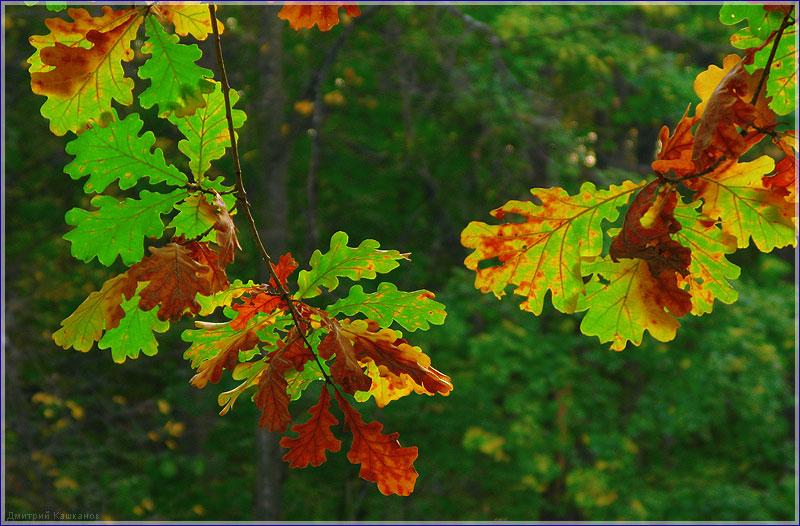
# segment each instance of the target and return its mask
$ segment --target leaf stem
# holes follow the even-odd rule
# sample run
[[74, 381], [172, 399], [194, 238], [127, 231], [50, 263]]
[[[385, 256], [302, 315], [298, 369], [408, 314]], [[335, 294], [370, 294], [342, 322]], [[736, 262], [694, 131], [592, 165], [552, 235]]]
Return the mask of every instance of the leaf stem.
[[322, 374], [328, 384], [334, 385], [332, 380], [325, 371], [319, 358], [307, 338], [301, 317], [288, 290], [276, 273], [273, 262], [262, 241], [251, 210], [243, 180], [242, 172], [232, 115], [232, 107], [230, 99], [230, 87], [223, 58], [221, 42], [216, 19], [216, 8], [214, 4], [209, 4], [209, 11], [215, 44], [216, 58], [225, 106], [226, 116], [231, 147], [231, 152], [236, 179], [235, 184], [237, 202], [245, 216], [251, 233], [270, 276], [279, 288], [280, 296], [284, 301], [289, 310], [298, 333], [314, 359]]
[[779, 43], [786, 28], [794, 23], [794, 20], [790, 18], [794, 8], [793, 6], [785, 16], [781, 24], [774, 37], [774, 41], [766, 64], [761, 75], [755, 92], [750, 102], [751, 105], [755, 105], [762, 90], [776, 54]]

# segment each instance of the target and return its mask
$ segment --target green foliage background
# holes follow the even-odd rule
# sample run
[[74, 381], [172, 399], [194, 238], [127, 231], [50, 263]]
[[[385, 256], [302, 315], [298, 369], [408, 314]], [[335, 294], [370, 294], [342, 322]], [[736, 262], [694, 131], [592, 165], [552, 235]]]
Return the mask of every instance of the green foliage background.
[[[284, 520], [619, 520], [789, 520], [795, 517], [795, 295], [792, 251], [768, 255], [746, 250], [735, 257], [743, 272], [736, 305], [716, 305], [712, 316], [686, 320], [676, 341], [613, 353], [578, 333], [576, 318], [547, 312], [539, 319], [476, 291], [461, 263], [466, 253], [457, 240], [461, 228], [507, 200], [526, 196], [529, 187], [558, 185], [573, 189], [586, 179], [605, 184], [646, 175], [661, 124], [675, 124], [693, 97], [694, 75], [732, 50], [727, 42], [730, 30], [717, 21], [718, 5], [555, 6], [369, 7], [351, 30], [346, 23], [328, 33], [283, 31], [285, 121], [301, 123], [287, 134], [290, 248], [301, 262], [315, 249], [307, 210], [315, 209], [322, 246], [334, 231], [345, 230], [354, 241], [375, 237], [384, 247], [413, 252], [413, 263], [395, 274], [401, 289], [430, 288], [448, 308], [447, 324], [418, 337], [438, 368], [450, 374], [456, 387], [449, 398], [408, 397], [379, 411], [370, 403], [362, 407], [421, 450], [416, 493], [407, 499], [382, 497], [339, 453], [322, 468], [288, 472], [283, 484]], [[37, 113], [42, 99], [29, 92], [27, 36], [43, 32], [44, 7], [5, 6], [6, 190], [5, 495], [7, 512], [80, 511], [117, 519], [251, 519], [255, 483], [255, 409], [245, 402], [225, 417], [217, 417], [216, 396], [226, 385], [193, 390], [178, 326], [160, 337], [160, 353], [115, 365], [106, 350], [83, 354], [58, 350], [49, 337], [60, 321], [107, 276], [106, 269], [70, 258], [63, 214], [89, 200], [62, 170], [71, 158]], [[227, 66], [249, 120], [240, 132], [245, 178], [257, 181], [268, 165], [261, 122], [277, 111], [265, 102], [259, 59], [276, 51], [265, 44], [263, 20], [276, 13], [261, 6], [224, 6]], [[313, 75], [344, 30], [349, 32], [321, 85], [324, 105], [316, 202], [309, 203], [306, 187], [311, 140], [305, 116], [294, 109]], [[156, 119], [156, 108], [143, 113], [169, 158], [178, 152], [175, 133]], [[231, 275], [255, 276], [258, 262], [243, 231], [245, 250]], [[210, 41], [202, 43], [204, 66], [212, 68]], [[292, 408], [297, 416], [311, 403], [309, 397]], [[211, 169], [231, 174], [226, 158]], [[251, 191], [251, 202], [265, 198]]]

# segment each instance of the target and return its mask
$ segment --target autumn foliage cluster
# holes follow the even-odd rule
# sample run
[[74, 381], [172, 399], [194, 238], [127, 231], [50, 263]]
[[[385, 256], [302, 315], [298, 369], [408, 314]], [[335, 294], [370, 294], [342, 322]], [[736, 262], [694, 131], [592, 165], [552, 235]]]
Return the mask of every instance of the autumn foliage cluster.
[[[761, 252], [796, 245], [796, 195], [795, 164], [797, 137], [792, 119], [795, 108], [797, 58], [793, 6], [725, 5], [720, 20], [729, 24], [748, 23], [730, 41], [744, 53], [726, 57], [721, 68], [713, 65], [696, 77], [694, 89], [701, 102], [689, 107], [672, 132], [662, 127], [658, 154], [652, 165], [653, 179], [637, 182], [627, 181], [604, 190], [586, 182], [575, 196], [557, 188], [532, 190], [534, 201], [511, 201], [491, 213], [501, 224], [472, 223], [462, 232], [462, 245], [473, 250], [464, 263], [476, 273], [475, 287], [502, 297], [508, 286], [525, 299], [520, 308], [540, 315], [548, 291], [553, 306], [563, 313], [586, 312], [580, 327], [584, 334], [593, 335], [616, 350], [623, 350], [629, 342], [639, 345], [646, 330], [659, 341], [673, 340], [683, 316], [710, 313], [715, 299], [730, 304], [738, 297], [730, 282], [741, 272], [726, 256], [753, 243]], [[780, 156], [777, 162], [765, 153], [745, 162], [743, 156], [763, 151], [768, 140]], [[617, 221], [627, 204], [621, 224]]]
[[[312, 299], [338, 288], [342, 277], [355, 282], [394, 270], [409, 255], [381, 248], [375, 240], [366, 240], [352, 248], [345, 232], [334, 234], [328, 252], [315, 251], [309, 266], [289, 282], [298, 265], [289, 253], [269, 265], [269, 282], [230, 280], [226, 270], [240, 248], [233, 216], [250, 213], [241, 179], [235, 187], [208, 173], [212, 162], [223, 157], [232, 144], [232, 132], [242, 126], [247, 115], [233, 107], [239, 96], [196, 63], [202, 53], [196, 45], [181, 43], [181, 36], [201, 40], [224, 31], [207, 4], [158, 2], [150, 6], [116, 10], [106, 6], [98, 17], [83, 9], [67, 9], [68, 20], [57, 16], [46, 21], [50, 34], [30, 37], [35, 53], [29, 58], [32, 91], [47, 97], [41, 111], [56, 135], [77, 134], [65, 147], [74, 158], [64, 171], [76, 180], [82, 179], [93, 209], [71, 209], [65, 219], [73, 228], [66, 236], [74, 257], [111, 266], [119, 258], [128, 270], [111, 278], [85, 300], [52, 336], [59, 346], [85, 352], [93, 348], [110, 349], [115, 362], [157, 353], [156, 335], [184, 317], [221, 316], [225, 322], [199, 321], [182, 336], [191, 345], [184, 354], [196, 371], [190, 382], [199, 389], [219, 382], [226, 370], [240, 384], [218, 396], [223, 416], [245, 392], [262, 413], [258, 424], [278, 433], [288, 432], [293, 419], [288, 406], [314, 381], [326, 382], [307, 422], [293, 426], [280, 443], [288, 450], [284, 458], [293, 467], [318, 466], [342, 446], [330, 428], [339, 422], [331, 412], [331, 392], [353, 437], [347, 459], [361, 466], [360, 476], [375, 483], [383, 494], [409, 495], [415, 486], [417, 447], [401, 447], [396, 433], [385, 434], [379, 422], [365, 422], [350, 402], [373, 399], [379, 408], [409, 393], [447, 395], [452, 388], [449, 378], [431, 366], [431, 359], [393, 327], [397, 325], [410, 332], [444, 322], [445, 308], [427, 291], [403, 292], [391, 283], [380, 283], [372, 293], [357, 285], [344, 297], [326, 306], [314, 305]], [[126, 76], [122, 63], [134, 59], [133, 43], [143, 26], [146, 40], [140, 51], [149, 56], [136, 72], [147, 85], [137, 99], [142, 109], [157, 107], [159, 117], [169, 120], [183, 137], [178, 148], [187, 158], [188, 174], [168, 162], [137, 112], [121, 117], [113, 104], [132, 106], [134, 80]], [[279, 15], [297, 29], [315, 26], [326, 32], [338, 22], [339, 6], [285, 6]], [[118, 194], [137, 189], [138, 195], [118, 199]], [[358, 7], [344, 6], [349, 15], [358, 16]]]
[[[227, 181], [210, 173], [212, 163], [235, 151], [235, 136], [247, 119], [224, 78], [197, 64], [201, 48], [181, 40], [214, 38], [218, 46], [223, 27], [207, 4], [158, 2], [147, 6], [116, 9], [105, 6], [100, 14], [74, 8], [45, 22], [50, 33], [29, 38], [35, 51], [29, 59], [32, 91], [47, 98], [40, 110], [55, 135], [75, 134], [65, 147], [73, 159], [63, 170], [91, 195], [91, 209], [74, 208], [66, 214], [73, 257], [110, 266], [119, 259], [127, 268], [87, 297], [52, 336], [60, 347], [86, 352], [95, 347], [109, 349], [116, 363], [158, 352], [156, 336], [183, 318], [207, 317], [183, 334], [196, 388], [218, 383], [227, 372], [239, 385], [217, 397], [223, 416], [246, 394], [260, 411], [259, 425], [284, 435], [285, 460], [294, 468], [319, 465], [343, 446], [333, 429], [341, 422], [352, 438], [347, 458], [384, 494], [409, 495], [415, 486], [417, 447], [405, 447], [378, 422], [365, 422], [352, 403], [373, 399], [378, 408], [409, 394], [448, 395], [453, 387], [449, 377], [431, 366], [431, 358], [403, 335], [445, 322], [445, 309], [428, 290], [403, 291], [386, 281], [367, 291], [360, 283], [331, 300], [343, 280], [372, 280], [395, 269], [409, 256], [368, 239], [353, 247], [344, 231], [333, 234], [327, 251], [316, 250], [303, 271], [290, 253], [274, 262], [261, 247], [270, 278], [264, 283], [229, 278], [228, 267], [240, 249], [235, 218], [244, 217], [258, 240], [240, 172]], [[602, 189], [587, 181], [574, 196], [559, 188], [534, 188], [532, 201], [510, 201], [491, 213], [500, 224], [469, 223], [460, 240], [472, 252], [464, 263], [476, 273], [476, 288], [502, 296], [510, 285], [524, 299], [521, 308], [539, 315], [549, 292], [551, 305], [563, 313], [586, 312], [580, 329], [619, 350], [642, 341], [645, 330], [662, 342], [674, 338], [682, 316], [711, 313], [714, 301], [733, 302], [738, 298], [730, 283], [740, 272], [725, 256], [752, 243], [762, 251], [796, 244], [795, 131], [783, 121], [794, 112], [796, 81], [795, 25], [792, 6], [724, 6], [723, 23], [747, 23], [731, 40], [742, 52], [698, 75], [694, 88], [700, 100], [671, 131], [664, 126], [651, 180], [625, 182]], [[141, 109], [154, 108], [182, 137], [178, 145], [186, 171], [169, 162], [133, 106], [134, 81], [122, 66], [138, 54], [147, 56], [135, 73], [145, 87], [137, 97]], [[353, 18], [361, 13], [356, 5], [285, 5], [278, 16], [296, 30], [315, 27], [327, 32], [339, 22], [340, 8]], [[313, 383], [324, 382], [306, 421], [294, 425], [289, 406]], [[136, 51], [133, 45], [143, 28], [144, 44]]]

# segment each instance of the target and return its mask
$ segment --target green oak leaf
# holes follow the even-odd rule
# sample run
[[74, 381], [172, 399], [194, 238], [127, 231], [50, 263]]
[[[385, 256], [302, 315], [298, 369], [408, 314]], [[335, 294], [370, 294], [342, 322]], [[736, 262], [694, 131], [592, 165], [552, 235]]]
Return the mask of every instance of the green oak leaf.
[[597, 336], [602, 343], [610, 343], [613, 350], [621, 351], [626, 348], [628, 341], [640, 346], [645, 331], [649, 332], [655, 339], [665, 342], [673, 339], [680, 324], [677, 318], [651, 300], [661, 285], [652, 277], [647, 262], [639, 259], [622, 259], [617, 263], [608, 258], [586, 263], [584, 272], [595, 274], [593, 278], [586, 284], [586, 293], [580, 297], [577, 307], [578, 311], [587, 310], [580, 326], [581, 332], [588, 336]]
[[737, 251], [736, 239], [732, 236], [725, 234], [717, 225], [700, 214], [697, 210], [701, 203], [697, 203], [678, 206], [673, 214], [680, 223], [682, 228], [672, 236], [676, 241], [691, 249], [690, 275], [685, 279], [689, 286], [688, 290], [692, 297], [692, 314], [699, 315], [712, 312], [714, 299], [726, 304], [735, 303], [739, 294], [729, 281], [737, 279], [741, 272], [740, 268], [726, 259], [725, 255]]
[[145, 31], [148, 38], [141, 51], [152, 56], [138, 69], [139, 78], [151, 80], [151, 85], [139, 95], [140, 104], [144, 108], [150, 108], [158, 104], [160, 118], [175, 113], [177, 117], [190, 115], [207, 102], [203, 96], [214, 89], [214, 83], [208, 79], [214, 75], [211, 70], [198, 66], [195, 62], [202, 57], [202, 52], [196, 44], [181, 44], [177, 35], [167, 33], [154, 17], [149, 17], [145, 22]]
[[123, 120], [118, 120], [114, 112], [114, 121], [106, 127], [94, 126], [67, 144], [66, 152], [76, 157], [64, 168], [66, 173], [76, 180], [88, 175], [88, 179], [84, 186], [84, 191], [88, 193], [104, 191], [113, 181], [118, 180], [119, 187], [124, 190], [135, 186], [141, 178], [147, 177], [152, 185], [163, 182], [173, 186], [182, 186], [188, 183], [187, 176], [165, 161], [163, 151], [157, 148], [153, 150], [155, 135], [149, 131], [139, 136], [143, 122], [138, 114], [130, 114]]
[[325, 287], [329, 292], [339, 286], [339, 278], [344, 277], [356, 281], [362, 279], [374, 279], [378, 273], [387, 273], [399, 266], [398, 260], [408, 259], [408, 254], [404, 254], [394, 250], [379, 250], [380, 243], [371, 239], [366, 239], [357, 247], [348, 247], [348, 235], [341, 231], [334, 234], [331, 239], [329, 251], [324, 254], [318, 250], [313, 253], [310, 262], [311, 269], [300, 271], [298, 278], [298, 290], [294, 297], [299, 299], [316, 297], [322, 292], [321, 287]]
[[[784, 32], [777, 48], [766, 82], [766, 95], [770, 97], [769, 108], [779, 115], [788, 115], [794, 112], [796, 105], [797, 73], [798, 66], [797, 49], [795, 40], [797, 31], [793, 28]], [[746, 65], [745, 69], [750, 72], [766, 67], [772, 47], [768, 45], [756, 53], [752, 64]]]
[[168, 225], [169, 228], [175, 228], [175, 236], [181, 235], [188, 239], [196, 238], [213, 227], [217, 218], [215, 207], [209, 203], [206, 197], [200, 193], [194, 193], [173, 207], [179, 212]]
[[362, 285], [354, 285], [350, 290], [347, 297], [339, 300], [326, 309], [330, 314], [343, 314], [351, 316], [360, 313], [375, 321], [382, 327], [390, 327], [392, 322], [396, 322], [405, 329], [412, 332], [418, 329], [428, 330], [431, 324], [439, 325], [443, 324], [446, 316], [445, 306], [433, 300], [433, 294], [425, 290], [410, 292], [400, 291], [393, 283], [380, 283], [375, 293], [364, 293]]
[[[755, 54], [751, 63], [744, 65], [749, 74], [766, 67], [773, 45], [772, 41], [766, 42], [769, 37], [780, 28], [785, 15], [779, 11], [767, 11], [762, 4], [724, 4], [720, 11], [720, 21], [730, 26], [746, 20], [748, 25], [735, 33], [731, 38], [731, 44], [738, 49], [760, 48]], [[766, 83], [766, 95], [772, 98], [768, 106], [778, 115], [788, 115], [795, 111], [797, 62], [796, 26], [786, 28], [778, 45]]]
[[[770, 35], [774, 31], [780, 27], [783, 16], [780, 12], [766, 11], [762, 5], [742, 3], [725, 4], [720, 8], [719, 18], [720, 22], [726, 25], [735, 25], [746, 19], [748, 26], [738, 32], [731, 40], [733, 45], [741, 49], [760, 46]], [[746, 41], [755, 45], [745, 45]]]
[[[224, 97], [219, 83], [215, 81], [214, 90], [204, 96], [205, 105], [190, 116], [179, 117], [174, 114], [169, 115], [169, 121], [176, 125], [185, 138], [180, 141], [178, 145], [180, 151], [188, 157], [190, 170], [198, 183], [203, 181], [212, 161], [222, 158], [230, 145], [230, 141], [226, 118]], [[246, 119], [245, 111], [233, 109], [232, 114], [234, 128], [238, 129], [243, 125]], [[230, 90], [231, 105], [235, 105], [239, 97], [235, 90]]]
[[98, 344], [99, 349], [111, 349], [113, 362], [124, 363], [127, 358], [134, 359], [138, 358], [140, 352], [147, 356], [154, 356], [158, 351], [158, 345], [154, 333], [164, 333], [169, 329], [170, 323], [158, 319], [156, 308], [149, 311], [142, 311], [138, 306], [140, 298], [137, 294], [129, 300], [123, 301], [122, 306], [125, 313], [118, 326], [105, 332]]
[[186, 197], [186, 190], [175, 190], [167, 195], [143, 190], [138, 200], [129, 198], [121, 201], [109, 196], [101, 195], [93, 197], [90, 203], [98, 209], [90, 211], [74, 207], [66, 215], [66, 222], [76, 228], [66, 234], [63, 238], [71, 242], [71, 253], [75, 258], [88, 262], [97, 257], [100, 263], [109, 267], [119, 255], [124, 264], [130, 265], [141, 260], [144, 254], [144, 240], [148, 237], [161, 237], [165, 228], [160, 216], [171, 211], [175, 203]]

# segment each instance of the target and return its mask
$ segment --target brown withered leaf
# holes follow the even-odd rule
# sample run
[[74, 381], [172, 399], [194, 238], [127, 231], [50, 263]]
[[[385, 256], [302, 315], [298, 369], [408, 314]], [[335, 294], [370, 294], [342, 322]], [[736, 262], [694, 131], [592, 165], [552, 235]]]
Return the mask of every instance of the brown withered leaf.
[[691, 309], [691, 296], [679, 287], [677, 275], [685, 276], [689, 274], [689, 266], [691, 262], [691, 250], [671, 238], [671, 234], [678, 232], [681, 228], [680, 222], [673, 216], [678, 200], [678, 195], [675, 189], [659, 180], [655, 180], [647, 185], [638, 193], [628, 210], [621, 230], [612, 241], [609, 254], [614, 262], [624, 258], [645, 260], [651, 275], [661, 284], [663, 293], [656, 298], [662, 306], [667, 307], [672, 314], [679, 317], [689, 313]]
[[192, 315], [197, 314], [201, 309], [195, 298], [197, 294], [208, 295], [216, 292], [212, 282], [214, 273], [208, 266], [193, 259], [191, 249], [179, 243], [173, 242], [163, 247], [149, 247], [151, 254], [132, 267], [129, 272], [140, 282], [149, 282], [140, 292], [140, 309], [147, 311], [159, 305], [158, 319], [174, 321], [179, 319], [188, 311]]

